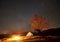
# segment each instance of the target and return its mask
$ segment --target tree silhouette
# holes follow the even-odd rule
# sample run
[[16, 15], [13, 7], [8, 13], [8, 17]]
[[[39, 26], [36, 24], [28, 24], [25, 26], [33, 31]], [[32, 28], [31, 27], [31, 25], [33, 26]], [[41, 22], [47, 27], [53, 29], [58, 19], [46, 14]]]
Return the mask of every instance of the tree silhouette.
[[36, 14], [33, 18], [32, 22], [31, 23], [31, 27], [32, 29], [36, 29], [41, 30], [49, 27], [48, 21], [43, 17], [38, 17]]

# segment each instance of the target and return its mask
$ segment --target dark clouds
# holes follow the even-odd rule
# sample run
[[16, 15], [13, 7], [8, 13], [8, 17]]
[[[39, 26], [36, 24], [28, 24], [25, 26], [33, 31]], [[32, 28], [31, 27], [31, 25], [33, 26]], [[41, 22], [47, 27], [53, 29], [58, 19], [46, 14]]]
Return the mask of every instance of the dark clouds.
[[6, 30], [11, 31], [15, 30], [13, 31], [17, 30], [16, 31], [20, 30], [19, 31], [25, 30], [26, 32], [26, 30], [30, 31], [30, 25], [29, 25], [31, 20], [34, 15], [34, 14], [38, 14], [37, 15], [46, 17], [49, 21], [50, 25], [54, 27], [59, 27], [60, 25], [60, 18], [59, 20], [60, 16], [60, 4], [58, 0], [0, 0], [0, 6], [1, 4], [0, 8], [0, 12], [1, 10], [0, 15], [0, 30], [2, 31]]

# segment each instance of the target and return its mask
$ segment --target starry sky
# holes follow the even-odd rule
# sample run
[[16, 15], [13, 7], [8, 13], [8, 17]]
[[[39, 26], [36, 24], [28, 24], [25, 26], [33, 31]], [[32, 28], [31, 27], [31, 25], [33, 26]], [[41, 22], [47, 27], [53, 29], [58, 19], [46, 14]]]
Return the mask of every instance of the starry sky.
[[37, 14], [39, 16], [43, 16], [48, 20], [51, 27], [60, 27], [60, 2], [57, 0], [0, 0], [0, 32], [8, 32], [6, 31], [11, 32], [16, 32], [14, 31], [18, 32], [31, 31], [30, 24], [30, 22], [35, 14]]

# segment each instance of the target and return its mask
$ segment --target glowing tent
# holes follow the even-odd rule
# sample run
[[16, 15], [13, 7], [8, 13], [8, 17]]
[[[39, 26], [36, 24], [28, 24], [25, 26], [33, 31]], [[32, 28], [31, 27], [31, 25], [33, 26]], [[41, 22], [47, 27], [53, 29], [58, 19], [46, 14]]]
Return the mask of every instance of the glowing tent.
[[34, 35], [30, 32], [28, 32], [26, 36], [32, 36]]

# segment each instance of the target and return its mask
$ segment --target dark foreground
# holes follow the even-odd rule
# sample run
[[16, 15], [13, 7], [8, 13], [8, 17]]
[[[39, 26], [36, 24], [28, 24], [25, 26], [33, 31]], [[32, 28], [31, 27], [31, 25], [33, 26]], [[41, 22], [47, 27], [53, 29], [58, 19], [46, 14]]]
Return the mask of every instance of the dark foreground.
[[60, 36], [31, 36], [33, 37], [28, 37], [25, 39], [17, 41], [10, 41], [12, 40], [8, 41], [5, 39], [0, 40], [0, 42], [60, 42]]
[[42, 37], [38, 37], [27, 39], [26, 42], [60, 42], [60, 36], [53, 36], [49, 37], [46, 36]]

